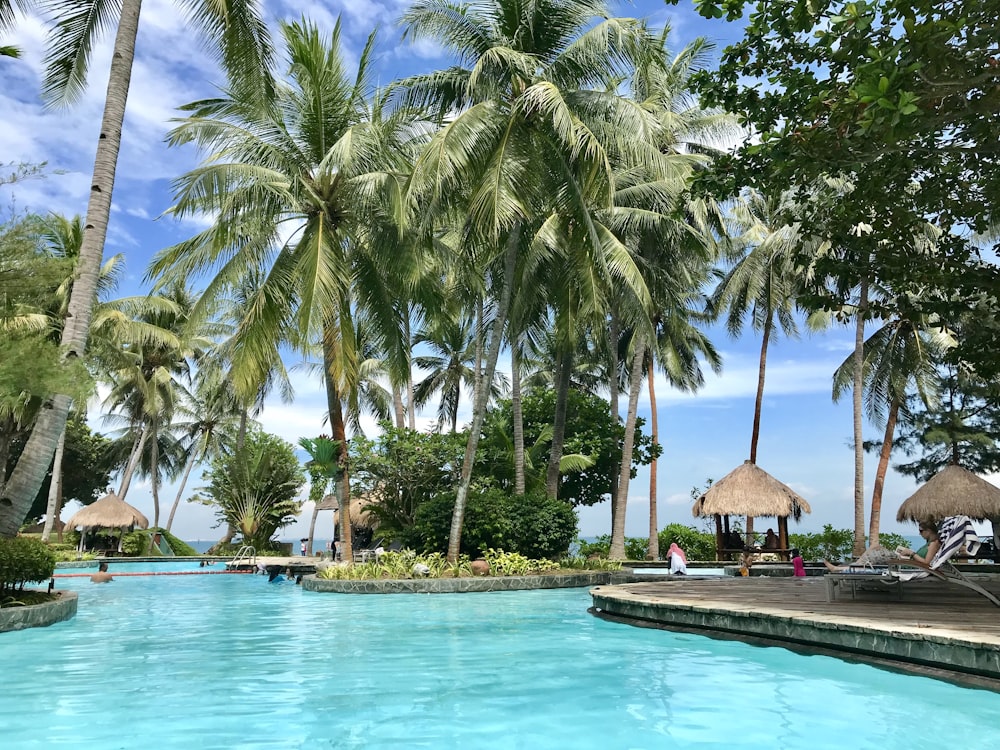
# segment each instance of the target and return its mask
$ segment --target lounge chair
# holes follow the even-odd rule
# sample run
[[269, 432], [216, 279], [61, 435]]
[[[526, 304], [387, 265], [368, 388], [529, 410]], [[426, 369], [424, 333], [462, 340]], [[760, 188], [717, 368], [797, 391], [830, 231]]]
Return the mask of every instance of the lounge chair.
[[981, 542], [968, 516], [950, 516], [943, 520], [938, 530], [941, 547], [928, 565], [908, 558], [892, 559], [884, 570], [861, 569], [840, 573], [830, 573], [825, 576], [827, 591], [827, 601], [834, 601], [838, 587], [848, 583], [854, 597], [858, 585], [875, 582], [884, 586], [897, 587], [908, 581], [933, 577], [946, 582], [962, 586], [983, 596], [1000, 608], [1000, 601], [996, 596], [961, 573], [950, 561], [955, 556], [976, 556]]
[[354, 551], [354, 562], [367, 562], [373, 560], [377, 560], [384, 552], [382, 545], [382, 538], [373, 543], [368, 547]]

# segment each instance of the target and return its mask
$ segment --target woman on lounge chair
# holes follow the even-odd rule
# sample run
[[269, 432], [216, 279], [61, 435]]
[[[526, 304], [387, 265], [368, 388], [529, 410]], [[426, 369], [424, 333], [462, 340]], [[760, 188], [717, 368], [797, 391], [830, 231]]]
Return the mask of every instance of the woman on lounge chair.
[[898, 547], [894, 550], [888, 550], [878, 545], [871, 547], [855, 561], [845, 566], [837, 566], [824, 559], [824, 564], [830, 572], [840, 573], [845, 572], [859, 571], [877, 566], [885, 566], [902, 558], [913, 560], [923, 564], [928, 565], [937, 553], [941, 545], [936, 525], [930, 521], [919, 523], [919, 533], [926, 543], [921, 549], [916, 552], [907, 547]]

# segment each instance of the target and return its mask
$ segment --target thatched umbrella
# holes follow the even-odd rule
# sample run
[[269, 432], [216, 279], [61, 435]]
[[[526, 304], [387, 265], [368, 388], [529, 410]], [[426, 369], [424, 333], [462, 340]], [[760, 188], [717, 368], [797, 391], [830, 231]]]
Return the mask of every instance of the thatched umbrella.
[[[366, 497], [358, 497], [352, 499], [350, 506], [350, 518], [352, 526], [364, 528], [373, 528], [376, 524], [376, 518], [366, 509], [371, 503], [370, 499]], [[334, 512], [334, 524], [335, 528], [339, 528], [339, 504], [333, 508]]]
[[[350, 509], [350, 517], [352, 530], [360, 529], [371, 530], [377, 525], [377, 518], [364, 508], [371, 504], [367, 496], [352, 498]], [[335, 494], [328, 494], [315, 506], [313, 526], [311, 526], [309, 543], [311, 546], [312, 530], [315, 523], [315, 518], [319, 511], [333, 510], [333, 526], [335, 530], [339, 528], [340, 519], [339, 512], [339, 502]]]
[[694, 502], [692, 513], [695, 517], [715, 516], [716, 522], [717, 549], [721, 552], [724, 547], [722, 520], [725, 515], [728, 534], [728, 515], [757, 517], [775, 516], [778, 520], [780, 549], [787, 549], [787, 519], [790, 515], [798, 521], [802, 513], [812, 512], [808, 502], [792, 489], [748, 460], [714, 484]]
[[148, 520], [139, 510], [123, 501], [115, 494], [109, 493], [90, 505], [83, 508], [72, 516], [65, 524], [65, 528], [81, 528], [80, 549], [82, 551], [84, 536], [89, 528], [115, 528], [119, 529], [148, 528], [149, 524]]
[[950, 515], [965, 515], [978, 521], [1000, 519], [1000, 488], [981, 478], [963, 467], [953, 464], [941, 470], [902, 503], [897, 514], [897, 521], [937, 521]]

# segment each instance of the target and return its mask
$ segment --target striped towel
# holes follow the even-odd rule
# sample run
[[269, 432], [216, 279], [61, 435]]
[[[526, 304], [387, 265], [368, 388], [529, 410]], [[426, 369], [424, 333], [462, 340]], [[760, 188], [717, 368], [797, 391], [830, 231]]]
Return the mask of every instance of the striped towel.
[[966, 516], [951, 516], [944, 519], [939, 527], [938, 534], [942, 545], [930, 564], [931, 569], [936, 569], [956, 555], [964, 555], [973, 556], [977, 553], [980, 546], [979, 538], [970, 518]]

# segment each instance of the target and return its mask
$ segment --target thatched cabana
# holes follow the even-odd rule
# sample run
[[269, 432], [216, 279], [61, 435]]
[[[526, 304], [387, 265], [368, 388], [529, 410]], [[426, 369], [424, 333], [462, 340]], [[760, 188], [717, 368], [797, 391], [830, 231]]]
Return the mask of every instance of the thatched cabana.
[[126, 529], [131, 530], [135, 528], [148, 528], [149, 524], [148, 520], [139, 510], [123, 501], [115, 494], [109, 493], [90, 505], [83, 508], [72, 516], [65, 524], [65, 528], [72, 529], [81, 528], [80, 547], [82, 552], [85, 533], [90, 529], [97, 528]]
[[748, 460], [714, 484], [696, 500], [692, 509], [693, 517], [715, 516], [717, 559], [722, 559], [727, 546], [726, 540], [729, 536], [729, 516], [776, 517], [778, 521], [778, 542], [780, 550], [788, 550], [788, 533], [787, 520], [790, 515], [798, 521], [803, 513], [812, 512], [808, 502], [792, 489]]
[[[365, 509], [370, 503], [368, 498], [352, 498], [350, 509], [350, 517], [352, 525], [367, 528], [371, 528], [375, 523], [375, 519], [370, 512]], [[334, 525], [336, 529], [339, 525], [339, 502], [334, 494], [327, 494], [316, 506], [317, 511], [333, 510], [334, 514]]]
[[939, 521], [946, 516], [965, 515], [979, 521], [1000, 519], [1000, 488], [983, 479], [965, 468], [952, 464], [941, 470], [902, 503], [897, 514], [897, 521]]

